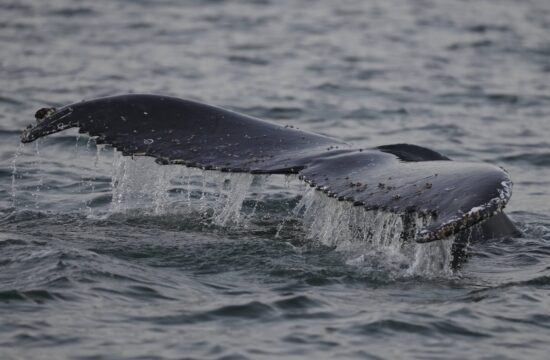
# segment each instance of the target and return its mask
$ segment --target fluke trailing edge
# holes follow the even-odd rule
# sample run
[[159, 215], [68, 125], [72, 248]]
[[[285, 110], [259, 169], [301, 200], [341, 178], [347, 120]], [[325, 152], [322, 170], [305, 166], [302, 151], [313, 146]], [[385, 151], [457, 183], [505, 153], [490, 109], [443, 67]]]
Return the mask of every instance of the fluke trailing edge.
[[482, 163], [456, 162], [434, 151], [418, 146], [406, 144], [387, 145], [371, 149], [357, 149], [340, 140], [288, 127], [284, 127], [221, 108], [187, 100], [167, 96], [132, 94], [95, 99], [72, 104], [59, 109], [41, 109], [36, 114], [37, 124], [24, 129], [21, 142], [31, 142], [41, 137], [77, 126], [80, 132], [95, 137], [97, 144], [110, 144], [125, 155], [154, 157], [160, 165], [179, 164], [203, 169], [264, 174], [296, 174], [304, 181], [338, 200], [351, 202], [368, 210], [380, 210], [395, 213], [405, 217], [413, 213], [431, 218], [430, 224], [416, 231], [415, 239], [419, 242], [428, 242], [441, 239], [477, 224], [501, 212], [511, 196], [512, 183], [506, 171], [498, 167]]

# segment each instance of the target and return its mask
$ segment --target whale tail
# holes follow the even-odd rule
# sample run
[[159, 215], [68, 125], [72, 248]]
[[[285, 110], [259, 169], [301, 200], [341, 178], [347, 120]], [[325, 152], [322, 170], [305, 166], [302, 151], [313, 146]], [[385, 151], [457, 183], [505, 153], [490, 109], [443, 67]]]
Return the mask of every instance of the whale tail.
[[333, 138], [300, 130], [291, 126], [285, 127], [214, 106], [167, 96], [132, 94], [95, 99], [72, 104], [59, 109], [41, 109], [36, 113], [37, 124], [24, 130], [21, 138], [22, 142], [31, 142], [41, 137], [74, 127], [95, 138], [96, 142], [110, 144], [124, 155], [154, 157], [160, 165], [176, 164], [212, 170], [261, 174], [296, 174], [304, 181], [338, 200], [351, 202], [368, 210], [379, 210], [407, 216], [413, 213], [430, 218], [429, 224], [416, 230], [414, 237], [417, 242], [428, 242], [445, 238], [500, 213], [510, 199], [512, 183], [506, 171], [493, 165], [481, 163], [456, 162], [430, 149], [408, 144], [394, 144], [371, 149], [355, 149], [347, 143]]

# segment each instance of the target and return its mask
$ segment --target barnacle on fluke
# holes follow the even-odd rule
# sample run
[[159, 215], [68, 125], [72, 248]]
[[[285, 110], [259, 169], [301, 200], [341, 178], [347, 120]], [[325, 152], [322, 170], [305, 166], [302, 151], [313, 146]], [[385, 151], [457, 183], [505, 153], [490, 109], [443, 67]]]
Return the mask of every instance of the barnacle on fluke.
[[[43, 108], [37, 112], [38, 124], [23, 131], [22, 141], [27, 142], [74, 126], [96, 138], [98, 142], [110, 144], [127, 156], [152, 156], [162, 165], [184, 165], [203, 169], [260, 174], [297, 174], [302, 180], [331, 197], [350, 202], [367, 210], [381, 210], [404, 216], [411, 213], [430, 218], [425, 226], [416, 230], [414, 237], [417, 242], [431, 242], [459, 232], [501, 212], [510, 198], [512, 183], [506, 171], [490, 164], [452, 161], [444, 155], [420, 146], [405, 144], [386, 145], [370, 149], [355, 149], [344, 141], [300, 130], [292, 126], [281, 126], [221, 108], [178, 98], [154, 95], [133, 94], [108, 97], [75, 103], [57, 110]], [[370, 187], [366, 184], [379, 184]]]

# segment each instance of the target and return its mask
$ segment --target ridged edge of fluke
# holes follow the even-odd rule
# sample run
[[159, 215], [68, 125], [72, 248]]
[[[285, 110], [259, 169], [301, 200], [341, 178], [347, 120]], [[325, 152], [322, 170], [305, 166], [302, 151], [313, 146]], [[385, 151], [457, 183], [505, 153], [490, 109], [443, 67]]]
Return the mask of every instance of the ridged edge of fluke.
[[418, 231], [415, 237], [417, 243], [427, 243], [443, 239], [453, 235], [465, 229], [482, 222], [487, 219], [503, 211], [512, 195], [513, 182], [510, 180], [501, 182], [502, 188], [498, 190], [499, 196], [492, 199], [485, 204], [473, 208], [468, 212], [463, 214], [459, 214], [454, 218], [432, 230], [429, 226]]

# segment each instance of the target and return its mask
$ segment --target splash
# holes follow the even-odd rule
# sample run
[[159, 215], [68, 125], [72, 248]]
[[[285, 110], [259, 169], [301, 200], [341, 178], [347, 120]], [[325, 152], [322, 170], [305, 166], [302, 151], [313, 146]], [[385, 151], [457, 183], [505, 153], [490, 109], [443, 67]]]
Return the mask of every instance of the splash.
[[450, 237], [450, 238], [429, 243], [420, 244], [416, 244], [414, 254], [414, 260], [407, 271], [407, 275], [418, 275], [427, 277], [440, 276], [451, 276], [453, 272], [450, 265], [452, 261], [452, 246], [454, 241], [454, 237]]
[[325, 196], [312, 188], [308, 188], [292, 212], [297, 216], [302, 216], [307, 238], [326, 246], [330, 246], [341, 252], [348, 254], [348, 265], [372, 268], [383, 268], [405, 276], [422, 276], [427, 277], [452, 275], [451, 265], [453, 238], [424, 244], [416, 243], [414, 236], [416, 230], [429, 224], [430, 218], [409, 215], [405, 217], [395, 214], [379, 211], [366, 211], [362, 208], [354, 206], [348, 202], [341, 202]]
[[33, 192], [31, 192], [31, 195], [34, 200], [34, 208], [39, 210], [40, 206], [40, 196], [44, 183], [44, 172], [42, 167], [44, 159], [42, 157], [40, 149], [41, 139], [37, 139], [39, 140], [34, 142], [34, 156], [35, 160], [34, 166], [40, 169], [39, 174], [38, 181], [35, 187]]
[[146, 213], [154, 215], [161, 215], [167, 211], [169, 204], [169, 198], [167, 193], [170, 186], [167, 167], [156, 166], [152, 168], [151, 163], [148, 159], [138, 158], [134, 159], [124, 157], [116, 151], [113, 156], [113, 160], [111, 184], [112, 192], [111, 213], [123, 213], [133, 209], [143, 208]]
[[239, 223], [242, 206], [253, 180], [253, 175], [245, 173], [239, 173], [231, 176], [229, 183], [229, 189], [225, 193], [221, 202], [220, 211], [215, 212], [213, 219], [216, 225], [224, 226], [230, 222]]
[[[111, 213], [134, 211], [156, 216], [171, 214], [199, 214], [204, 224], [222, 227], [237, 227], [245, 228], [254, 220], [258, 203], [265, 200], [260, 200], [257, 185], [265, 187], [271, 179], [283, 179], [284, 185], [272, 186], [279, 193], [283, 190], [300, 199], [296, 205], [280, 216], [276, 237], [282, 232], [290, 221], [301, 223], [302, 230], [292, 235], [305, 238], [311, 246], [316, 244], [333, 248], [346, 256], [348, 265], [390, 271], [403, 276], [447, 276], [453, 274], [450, 267], [453, 239], [418, 245], [414, 240], [416, 230], [427, 225], [431, 219], [410, 215], [405, 217], [381, 211], [366, 211], [349, 203], [330, 198], [292, 177], [260, 177], [253, 188], [255, 176], [247, 173], [226, 173], [193, 169], [180, 166], [161, 166], [152, 163], [151, 159], [137, 157], [133, 159], [115, 153], [113, 161]], [[245, 213], [243, 203], [254, 198], [254, 205]]]
[[[94, 153], [93, 149], [95, 146], [95, 154], [93, 162], [93, 168], [97, 170], [99, 166], [102, 159], [102, 154], [106, 149], [106, 145], [96, 145], [92, 138], [89, 138], [86, 142], [84, 149], [85, 154], [89, 155]], [[96, 193], [96, 177], [92, 175], [93, 176], [86, 176], [84, 170], [81, 175], [80, 192], [83, 194], [88, 193], [92, 194]], [[96, 217], [92, 203], [93, 199], [89, 198], [84, 204], [84, 208], [90, 218]], [[78, 159], [80, 150], [79, 145], [80, 136], [77, 136], [76, 140], [75, 149], [75, 158]]]
[[[98, 145], [94, 152], [89, 141], [84, 149], [88, 157], [95, 157], [91, 163], [95, 169], [109, 161], [111, 169], [111, 200], [107, 209], [102, 210], [91, 203], [96, 189], [96, 171], [89, 171], [89, 176], [81, 175], [79, 194], [90, 194], [80, 209], [86, 211], [90, 217], [103, 217], [118, 214], [172, 218], [177, 222], [217, 227], [234, 230], [258, 231], [273, 234], [282, 241], [297, 242], [306, 246], [322, 246], [331, 248], [343, 255], [347, 264], [368, 271], [372, 269], [392, 273], [398, 276], [449, 276], [453, 239], [418, 245], [414, 240], [415, 230], [427, 225], [431, 219], [410, 216], [406, 217], [379, 211], [367, 211], [348, 202], [338, 201], [306, 185], [293, 176], [255, 175], [244, 173], [227, 173], [187, 168], [183, 166], [162, 166], [145, 157], [125, 157], [117, 151], [106, 151], [107, 157], [101, 154], [107, 149]], [[16, 179], [18, 175], [17, 159], [22, 150], [22, 146], [12, 159], [12, 198], [15, 205]], [[32, 199], [40, 193], [43, 174], [37, 172], [39, 179], [30, 187]], [[40, 166], [42, 159], [38, 146], [34, 150], [34, 165]]]
[[254, 178], [252, 174], [240, 173], [223, 173], [211, 171], [204, 171], [178, 166], [165, 166], [153, 165], [150, 159], [140, 158], [128, 158], [116, 153], [113, 160], [111, 213], [122, 213], [137, 209], [149, 215], [164, 215], [168, 214], [198, 212], [212, 224], [219, 226], [237, 225], [242, 217], [241, 210]]
[[17, 192], [17, 184], [16, 186], [18, 174], [17, 161], [23, 150], [25, 144], [21, 143], [20, 143], [12, 158], [11, 165], [11, 173], [12, 177], [11, 188], [11, 194], [12, 206], [15, 208], [17, 204], [16, 202]]

